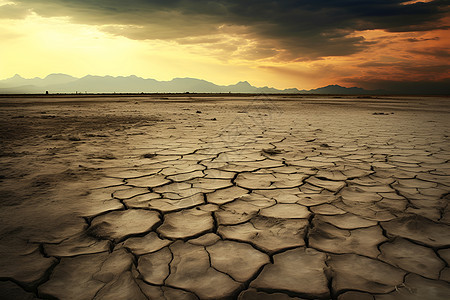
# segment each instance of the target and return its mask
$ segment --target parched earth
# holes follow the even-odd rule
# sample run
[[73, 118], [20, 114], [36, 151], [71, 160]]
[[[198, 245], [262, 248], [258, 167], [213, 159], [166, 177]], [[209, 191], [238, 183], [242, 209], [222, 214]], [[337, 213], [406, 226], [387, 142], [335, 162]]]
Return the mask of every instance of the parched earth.
[[0, 98], [0, 294], [2, 299], [364, 299], [450, 299], [450, 143], [450, 98], [392, 97], [366, 98], [361, 97], [263, 96], [144, 96], [85, 97]]

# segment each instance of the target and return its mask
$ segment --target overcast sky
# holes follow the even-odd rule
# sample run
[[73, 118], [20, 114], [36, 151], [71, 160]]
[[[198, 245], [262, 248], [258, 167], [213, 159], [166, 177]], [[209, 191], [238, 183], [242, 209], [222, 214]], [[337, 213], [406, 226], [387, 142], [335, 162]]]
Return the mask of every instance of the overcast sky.
[[11, 77], [17, 73], [25, 77], [44, 77], [51, 73], [63, 73], [75, 76], [94, 75], [134, 75], [161, 80], [169, 80], [175, 77], [195, 77], [221, 84], [231, 84], [245, 79], [255, 86], [272, 86], [278, 88], [296, 87], [300, 89], [310, 89], [329, 84], [337, 84], [375, 89], [395, 86], [407, 89], [414, 87], [438, 87], [450, 83], [450, 67], [449, 0], [419, 1], [379, 0], [287, 0], [283, 1], [265, 0], [227, 0], [221, 1], [191, 0], [0, 0], [0, 79]]

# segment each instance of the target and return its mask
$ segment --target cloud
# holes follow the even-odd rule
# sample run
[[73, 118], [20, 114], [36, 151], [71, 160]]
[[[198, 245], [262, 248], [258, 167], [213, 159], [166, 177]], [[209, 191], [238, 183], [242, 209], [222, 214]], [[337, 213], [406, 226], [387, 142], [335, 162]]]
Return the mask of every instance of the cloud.
[[12, 3], [8, 3], [3, 5], [2, 6], [0, 2], [0, 19], [22, 19], [26, 17], [30, 12], [29, 9], [23, 6]]
[[367, 89], [383, 89], [387, 91], [392, 91], [397, 93], [426, 94], [450, 94], [450, 64], [446, 61], [440, 63], [426, 60], [420, 61], [407, 61], [392, 63], [371, 61], [356, 65], [361, 75], [349, 76], [340, 80], [345, 84], [349, 84], [363, 87]]
[[[243, 39], [267, 45], [260, 49], [256, 44], [255, 49], [261, 53], [248, 56], [257, 58], [275, 56], [280, 59], [303, 61], [329, 56], [342, 56], [358, 53], [372, 45], [362, 37], [353, 35], [359, 31], [377, 29], [393, 32], [423, 31], [448, 28], [442, 20], [450, 10], [447, 0], [437, 0], [424, 3], [416, 2], [407, 4], [401, 0], [287, 0], [283, 1], [263, 0], [136, 0], [123, 1], [119, 0], [13, 0], [21, 7], [29, 9], [42, 16], [48, 17], [57, 16], [69, 16], [75, 22], [102, 26], [105, 31], [133, 39], [150, 39], [177, 40], [181, 43], [189, 43], [189, 39], [208, 40], [225, 33], [239, 35]], [[244, 55], [251, 50], [243, 49]]]
[[416, 42], [433, 41], [437, 41], [441, 39], [438, 37], [434, 37], [432, 38], [410, 38], [406, 39], [406, 41], [411, 42]]
[[423, 55], [430, 56], [437, 58], [448, 59], [450, 58], [450, 50], [449, 50], [446, 48], [440, 48], [435, 47], [431, 48], [428, 48], [424, 50], [410, 50], [411, 53]]
[[348, 81], [352, 84], [356, 84], [358, 86], [362, 86], [368, 89], [380, 89], [385, 90], [391, 92], [403, 94], [408, 94], [449, 95], [450, 93], [450, 78], [439, 80], [436, 81], [430, 80], [411, 81], [413, 80], [384, 80], [378, 79], [368, 80]]
[[450, 78], [450, 64], [446, 63], [419, 61], [414, 62], [410, 61], [391, 63], [386, 63], [371, 61], [359, 64], [357, 66], [362, 75], [347, 78], [343, 81], [354, 83], [360, 82], [368, 82], [382, 78], [385, 80], [400, 81], [430, 81], [428, 80], [438, 81]]

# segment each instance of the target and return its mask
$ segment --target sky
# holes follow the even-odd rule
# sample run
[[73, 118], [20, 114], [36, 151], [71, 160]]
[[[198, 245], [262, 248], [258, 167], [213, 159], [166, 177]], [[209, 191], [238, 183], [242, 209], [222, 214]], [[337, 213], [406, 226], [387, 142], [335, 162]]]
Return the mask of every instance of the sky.
[[247, 0], [126, 0], [0, 0], [0, 80], [19, 74], [24, 78], [44, 77], [52, 73], [63, 73], [78, 77], [88, 75], [137, 76], [162, 80], [170, 80], [177, 77], [189, 77], [203, 79], [222, 85], [234, 84], [239, 81], [247, 81], [256, 86], [268, 86], [282, 89], [286, 88], [311, 89], [335, 83], [347, 87], [357, 86], [369, 89], [438, 89], [450, 85], [450, 0], [415, 1], [395, 0]]

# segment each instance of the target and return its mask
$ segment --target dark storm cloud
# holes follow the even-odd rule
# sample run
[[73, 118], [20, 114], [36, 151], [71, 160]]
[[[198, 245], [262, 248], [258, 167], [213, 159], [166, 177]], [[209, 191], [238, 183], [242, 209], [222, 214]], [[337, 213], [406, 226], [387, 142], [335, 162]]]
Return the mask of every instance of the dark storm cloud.
[[403, 4], [405, 0], [321, 0], [287, 0], [283, 1], [269, 0], [226, 0], [222, 1], [200, 0], [193, 1], [181, 0], [96, 0], [15, 0], [18, 5], [28, 8], [43, 16], [70, 16], [75, 22], [102, 25], [128, 25], [126, 26], [106, 26], [108, 32], [136, 39], [172, 39], [203, 36], [221, 32], [221, 25], [232, 26], [245, 29], [246, 36], [250, 39], [264, 40], [266, 44], [271, 44], [267, 50], [274, 48], [285, 50], [286, 59], [313, 59], [325, 56], [338, 56], [352, 54], [364, 49], [370, 45], [361, 37], [349, 36], [357, 30], [380, 29], [392, 32], [421, 31], [444, 28], [438, 21], [449, 12], [449, 0], [437, 0], [426, 3]]

